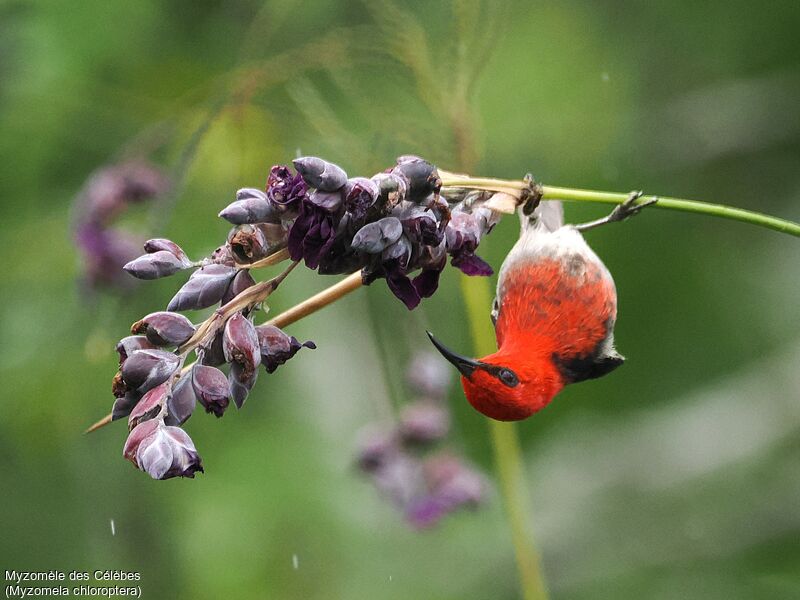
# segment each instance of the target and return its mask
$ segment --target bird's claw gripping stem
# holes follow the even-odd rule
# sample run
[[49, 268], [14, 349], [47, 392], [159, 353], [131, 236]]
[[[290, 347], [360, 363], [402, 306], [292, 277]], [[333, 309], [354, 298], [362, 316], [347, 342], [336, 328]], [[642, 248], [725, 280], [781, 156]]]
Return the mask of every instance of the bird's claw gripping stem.
[[593, 221], [574, 226], [577, 230], [582, 232], [608, 223], [619, 222], [623, 221], [637, 214], [644, 208], [657, 203], [659, 198], [655, 197], [640, 203], [636, 202], [643, 196], [643, 191], [632, 191], [624, 202], [616, 206], [612, 212], [606, 217]]

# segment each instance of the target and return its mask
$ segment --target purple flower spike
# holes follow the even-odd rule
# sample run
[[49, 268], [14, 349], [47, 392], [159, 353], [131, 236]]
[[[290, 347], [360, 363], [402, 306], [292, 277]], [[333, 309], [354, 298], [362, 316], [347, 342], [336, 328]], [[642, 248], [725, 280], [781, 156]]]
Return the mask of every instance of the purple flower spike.
[[288, 335], [277, 327], [270, 325], [262, 325], [256, 327], [259, 343], [262, 363], [268, 373], [273, 373], [276, 369], [294, 356], [303, 347], [315, 349], [316, 345], [312, 341], [308, 341], [301, 343], [294, 337]]
[[195, 472], [203, 472], [202, 462], [190, 437], [181, 428], [165, 425], [161, 420], [151, 420], [137, 426], [128, 437], [123, 453], [124, 457], [130, 460], [135, 466], [155, 479], [166, 479], [174, 477], [194, 477]]

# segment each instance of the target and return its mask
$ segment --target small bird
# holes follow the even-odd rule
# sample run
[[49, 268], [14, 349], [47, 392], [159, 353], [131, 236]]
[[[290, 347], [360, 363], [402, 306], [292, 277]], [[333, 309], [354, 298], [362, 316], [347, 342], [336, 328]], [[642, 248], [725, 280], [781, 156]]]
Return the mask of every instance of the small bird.
[[561, 202], [543, 201], [529, 216], [520, 207], [521, 231], [519, 239], [502, 264], [491, 315], [495, 327], [498, 351], [477, 360], [453, 352], [428, 333], [429, 337], [440, 353], [460, 371], [463, 389], [470, 404], [481, 413], [496, 420], [513, 421], [524, 419], [544, 408], [565, 385], [603, 376], [620, 366], [625, 360], [614, 348], [614, 328], [617, 312], [616, 288], [610, 272], [584, 239], [582, 232], [606, 223], [622, 221], [658, 200], [654, 198], [638, 204], [642, 192], [634, 192], [608, 216], [592, 222], [578, 225], [564, 225]]

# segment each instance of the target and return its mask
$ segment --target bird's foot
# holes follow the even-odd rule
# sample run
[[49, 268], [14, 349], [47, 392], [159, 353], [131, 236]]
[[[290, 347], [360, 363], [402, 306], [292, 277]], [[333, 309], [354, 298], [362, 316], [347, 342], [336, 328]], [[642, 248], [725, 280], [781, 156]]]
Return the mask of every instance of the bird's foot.
[[654, 197], [640, 203], [638, 201], [644, 193], [640, 191], [632, 191], [624, 202], [616, 206], [612, 212], [606, 217], [590, 222], [581, 224], [574, 226], [577, 230], [582, 232], [608, 223], [621, 222], [639, 213], [641, 210], [658, 202], [658, 198]]

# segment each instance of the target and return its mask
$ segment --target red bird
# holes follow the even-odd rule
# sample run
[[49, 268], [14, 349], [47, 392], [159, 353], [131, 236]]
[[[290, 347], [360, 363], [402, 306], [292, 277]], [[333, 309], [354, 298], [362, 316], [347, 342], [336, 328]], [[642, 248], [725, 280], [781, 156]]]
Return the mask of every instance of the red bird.
[[642, 192], [635, 192], [606, 218], [580, 225], [564, 225], [561, 202], [543, 202], [529, 217], [520, 212], [522, 224], [520, 237], [501, 267], [492, 313], [498, 347], [498, 352], [477, 360], [462, 356], [450, 350], [428, 333], [435, 346], [461, 373], [464, 392], [471, 405], [486, 416], [505, 422], [524, 419], [544, 408], [565, 385], [603, 376], [622, 364], [625, 360], [614, 348], [614, 328], [617, 311], [617, 299], [614, 281], [609, 271], [583, 238], [581, 232], [608, 222], [622, 221], [657, 200], [636, 203]]

